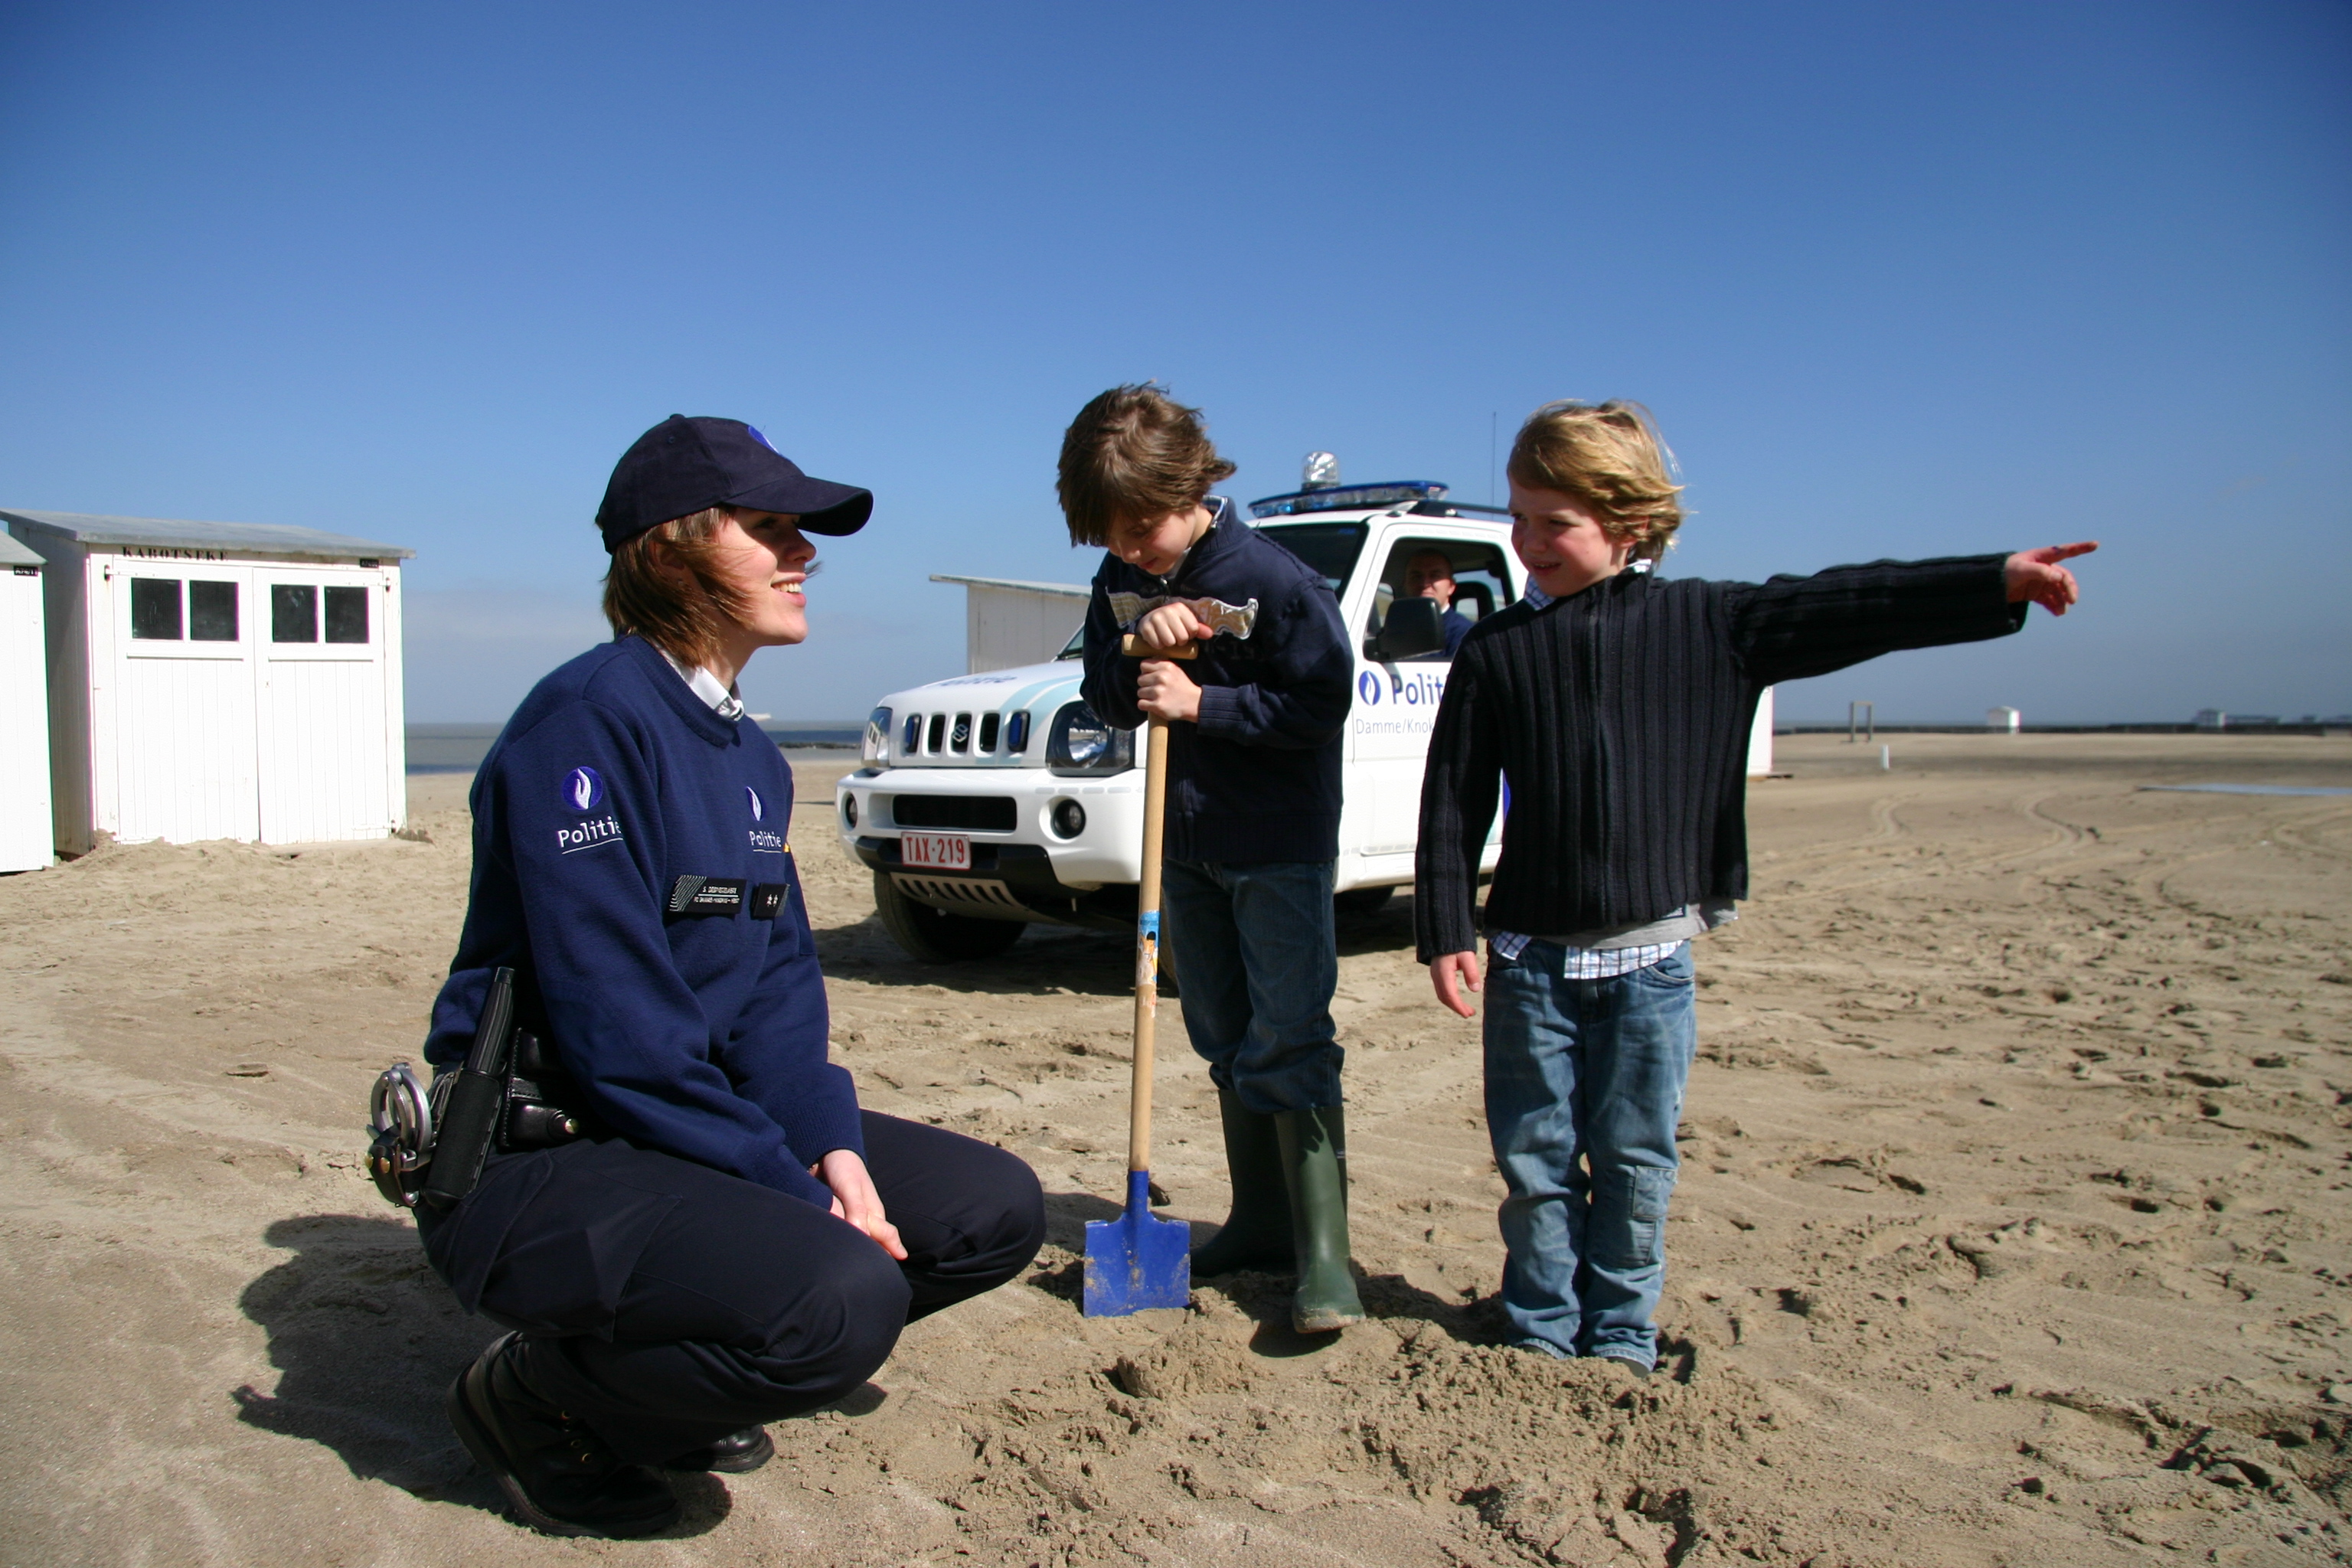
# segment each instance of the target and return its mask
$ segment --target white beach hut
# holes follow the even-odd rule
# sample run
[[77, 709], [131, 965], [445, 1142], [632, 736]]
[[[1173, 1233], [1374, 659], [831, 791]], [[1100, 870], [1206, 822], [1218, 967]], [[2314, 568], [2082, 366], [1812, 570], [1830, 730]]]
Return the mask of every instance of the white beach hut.
[[1085, 585], [933, 574], [929, 581], [963, 585], [967, 591], [967, 673], [973, 674], [1054, 659], [1083, 623], [1091, 589]]
[[227, 838], [274, 843], [385, 837], [406, 820], [398, 562], [415, 553], [403, 547], [296, 527], [0, 510], [9, 532], [43, 558], [55, 848], [67, 856], [88, 851], [103, 833], [123, 841]]
[[47, 866], [53, 858], [47, 708], [43, 628], [42, 557], [13, 539], [0, 533], [0, 872], [16, 872]]

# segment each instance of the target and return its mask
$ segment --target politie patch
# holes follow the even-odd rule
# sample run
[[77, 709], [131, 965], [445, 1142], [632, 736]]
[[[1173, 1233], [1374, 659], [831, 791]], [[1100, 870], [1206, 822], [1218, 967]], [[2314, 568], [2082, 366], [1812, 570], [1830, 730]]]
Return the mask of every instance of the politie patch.
[[584, 813], [594, 809], [604, 802], [606, 791], [601, 776], [593, 768], [583, 765], [572, 769], [563, 781], [563, 795], [565, 803], [574, 810]]
[[764, 809], [762, 801], [754, 788], [747, 785], [746, 790], [751, 814], [753, 821], [757, 822], [764, 820]]
[[568, 855], [605, 845], [623, 841], [623, 834], [615, 815], [608, 814], [601, 817], [586, 819], [572, 826], [556, 828], [560, 854]]

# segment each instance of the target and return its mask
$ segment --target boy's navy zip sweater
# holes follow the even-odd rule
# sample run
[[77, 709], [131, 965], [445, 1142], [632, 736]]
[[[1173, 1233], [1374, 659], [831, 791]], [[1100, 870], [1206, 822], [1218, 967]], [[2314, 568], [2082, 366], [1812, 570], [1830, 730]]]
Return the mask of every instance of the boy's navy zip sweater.
[[1312, 862], [1335, 858], [1341, 804], [1341, 736], [1352, 703], [1354, 660], [1332, 592], [1312, 568], [1241, 520], [1230, 501], [1216, 499], [1214, 523], [1167, 579], [1150, 576], [1107, 552], [1095, 579], [1086, 624], [1084, 698], [1097, 716], [1120, 729], [1139, 728], [1147, 718], [1135, 704], [1139, 660], [1124, 657], [1108, 595], [1129, 591], [1145, 597], [1213, 598], [1236, 606], [1258, 600], [1255, 628], [1246, 640], [1225, 634], [1200, 643], [1198, 658], [1181, 666], [1202, 689], [1199, 722], [1170, 725], [1165, 853], [1173, 859], [1214, 863]]
[[1503, 850], [1485, 909], [1486, 930], [1559, 934], [1638, 924], [1701, 900], [1746, 897], [1745, 762], [1748, 732], [1761, 689], [1780, 681], [1827, 674], [1887, 652], [1998, 637], [2021, 626], [2025, 605], [2007, 603], [2002, 555], [1837, 567], [1809, 577], [1778, 576], [1762, 584], [1664, 579], [1630, 571], [1535, 611], [1523, 600], [1478, 623], [1455, 656], [1435, 721], [1423, 782], [1414, 894], [1420, 961], [1475, 948], [1476, 874], [1503, 778], [1510, 784]]
[[[470, 902], [456, 960], [435, 1007], [425, 1056], [445, 1071], [463, 1061], [494, 967], [518, 971], [518, 1022], [543, 1034], [596, 1117], [620, 1136], [826, 1206], [833, 1195], [807, 1169], [833, 1149], [863, 1152], [857, 1101], [848, 1073], [827, 1060], [828, 1009], [789, 841], [793, 782], [779, 750], [749, 719], [723, 720], [690, 690], [652, 646], [632, 636], [595, 648], [545, 677], [519, 708], [484, 760], [473, 787], [474, 864]], [[669, 913], [681, 876], [708, 879], [699, 912]]]

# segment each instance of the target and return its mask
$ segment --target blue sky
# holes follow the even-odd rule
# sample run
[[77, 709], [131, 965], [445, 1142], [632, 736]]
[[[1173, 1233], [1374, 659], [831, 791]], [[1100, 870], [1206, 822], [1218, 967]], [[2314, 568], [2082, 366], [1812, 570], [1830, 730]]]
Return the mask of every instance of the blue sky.
[[790, 719], [860, 714], [881, 691], [961, 668], [961, 590], [927, 583], [932, 571], [1084, 581], [1093, 563], [1065, 544], [1050, 487], [1060, 428], [1103, 385], [1155, 377], [1206, 410], [1244, 498], [1292, 488], [1301, 453], [1333, 449], [1350, 478], [1432, 477], [1486, 499], [1491, 429], [1558, 395], [1644, 399], [1682, 457], [1693, 514], [1670, 571], [1725, 577], [2098, 537], [2081, 613], [1994, 647], [1915, 653], [1782, 691], [1783, 714], [1964, 717], [2005, 702], [2041, 721], [2181, 719], [2201, 706], [2290, 714], [2352, 710], [2352, 10], [2338, 4], [967, 6], [97, 4], [1, 12], [0, 505], [312, 525], [408, 543], [411, 718], [499, 720], [541, 672], [601, 636], [593, 512], [614, 457], [668, 412], [747, 417], [814, 472], [876, 489], [875, 523], [826, 550], [808, 646], [762, 655], [744, 679], [753, 707]]

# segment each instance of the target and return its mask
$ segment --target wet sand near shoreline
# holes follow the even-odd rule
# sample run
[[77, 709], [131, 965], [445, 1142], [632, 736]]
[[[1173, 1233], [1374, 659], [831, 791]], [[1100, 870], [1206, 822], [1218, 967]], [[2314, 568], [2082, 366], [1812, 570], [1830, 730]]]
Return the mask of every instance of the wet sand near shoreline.
[[[2352, 787], [2352, 740], [2301, 737], [1895, 735], [1892, 771], [1839, 736], [1782, 738], [1786, 778], [1751, 788], [1755, 894], [1738, 922], [1699, 944], [1701, 1031], [1670, 1237], [1664, 1376], [1538, 1358], [1498, 1343], [1496, 1178], [1480, 1120], [1477, 1026], [1439, 1011], [1412, 955], [1410, 900], [1342, 923], [1339, 1023], [1347, 1049], [1357, 1254], [1373, 1321], [1328, 1341], [1289, 1334], [1278, 1278], [1204, 1281], [1191, 1310], [1090, 1321], [1076, 1307], [1084, 1221], [1115, 1213], [1124, 1151], [1129, 953], [1121, 938], [1040, 928], [990, 964], [930, 969], [897, 952], [831, 827], [831, 763], [803, 765], [793, 834], [829, 976], [836, 1051], [872, 1107], [993, 1139], [1032, 1162], [1050, 1194], [1052, 1242], [1023, 1281], [911, 1328], [873, 1386], [832, 1410], [775, 1426], [779, 1458], [753, 1476], [693, 1479], [674, 1538], [641, 1544], [550, 1541], [509, 1523], [440, 1415], [442, 1389], [494, 1330], [459, 1314], [359, 1166], [367, 1084], [385, 1062], [414, 1055], [462, 912], [468, 865], [462, 775], [411, 779], [417, 840], [320, 847], [131, 846], [0, 885], [0, 1560], [13, 1563], [1037, 1563], [1515, 1564], [2299, 1564], [2352, 1560], [2352, 797], [2150, 793], [2141, 785], [2206, 782]], [[1226, 1197], [1213, 1094], [1171, 1005], [1163, 1015], [1156, 1172], [1177, 1216], [1213, 1225]]]

